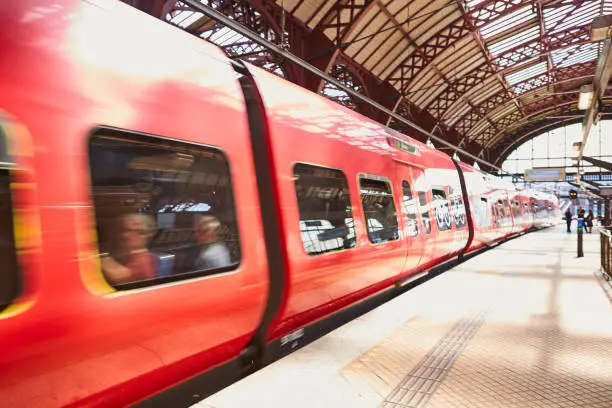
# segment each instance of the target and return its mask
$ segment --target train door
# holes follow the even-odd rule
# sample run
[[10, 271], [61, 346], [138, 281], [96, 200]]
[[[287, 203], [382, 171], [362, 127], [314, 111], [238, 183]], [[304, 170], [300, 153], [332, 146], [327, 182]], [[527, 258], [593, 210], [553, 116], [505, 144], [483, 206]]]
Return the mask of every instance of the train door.
[[408, 247], [404, 271], [413, 271], [419, 265], [423, 251], [423, 235], [425, 231], [423, 224], [419, 222], [420, 215], [419, 206], [419, 199], [416, 187], [416, 181], [423, 175], [423, 171], [416, 167], [403, 164], [397, 163], [396, 170], [397, 181], [400, 186], [401, 196], [401, 204], [403, 216], [402, 226]]

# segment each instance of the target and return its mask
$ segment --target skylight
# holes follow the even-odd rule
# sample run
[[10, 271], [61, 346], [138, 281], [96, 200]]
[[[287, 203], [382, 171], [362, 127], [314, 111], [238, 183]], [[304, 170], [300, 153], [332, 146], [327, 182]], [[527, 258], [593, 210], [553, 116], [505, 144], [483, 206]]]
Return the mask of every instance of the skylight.
[[494, 21], [482, 27], [480, 31], [483, 38], [486, 39], [490, 38], [500, 33], [504, 32], [532, 19], [536, 18], [536, 14], [532, 6], [528, 5]]
[[[223, 47], [246, 42], [252, 43], [252, 41], [241, 34], [227, 27], [223, 27], [213, 33], [208, 39], [215, 44]], [[262, 52], [266, 49], [262, 46], [253, 42], [254, 48], [261, 49]]]
[[547, 71], [547, 63], [545, 61], [532, 65], [526, 68], [508, 75], [506, 75], [506, 79], [509, 84], [514, 85], [527, 79], [534, 77], [543, 73]]
[[556, 8], [544, 8], [544, 21], [546, 29], [551, 33], [559, 32], [568, 28], [582, 26], [588, 24], [600, 13], [601, 1], [585, 1], [578, 7], [574, 4], [569, 4]]
[[[238, 57], [261, 67], [284, 78], [285, 74], [281, 66], [265, 47], [260, 45], [239, 33], [206, 17], [202, 13], [189, 10], [185, 3], [177, 1], [174, 9], [165, 15], [165, 20], [196, 35], [222, 48], [227, 55], [232, 58]], [[228, 16], [244, 25], [244, 16], [249, 15], [247, 21], [258, 26], [261, 32], [258, 34], [270, 41], [276, 42], [275, 32], [267, 24], [261, 13], [252, 9], [245, 3], [240, 7], [233, 10], [233, 15]], [[210, 0], [200, 0], [200, 2], [214, 9], [219, 7], [218, 2]]]
[[500, 41], [488, 45], [488, 48], [492, 55], [492, 56], [496, 56], [506, 51], [519, 45], [533, 40], [539, 37], [539, 27], [536, 26], [529, 29], [520, 32]]
[[167, 20], [170, 22], [178, 26], [183, 29], [189, 26], [195, 22], [204, 15], [199, 12], [195, 12], [187, 10], [182, 10]]
[[553, 51], [551, 55], [555, 66], [561, 68], [597, 59], [598, 57], [599, 43], [589, 43], [575, 46], [561, 50]]
[[466, 3], [467, 8], [468, 10], [472, 10], [480, 4], [486, 0], [468, 0]]

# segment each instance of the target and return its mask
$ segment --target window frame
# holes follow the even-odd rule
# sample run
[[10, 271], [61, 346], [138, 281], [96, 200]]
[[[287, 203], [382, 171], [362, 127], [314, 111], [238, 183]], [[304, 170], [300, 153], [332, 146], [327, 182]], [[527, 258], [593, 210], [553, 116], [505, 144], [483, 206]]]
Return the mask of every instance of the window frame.
[[[419, 209], [419, 213], [421, 217], [423, 228], [425, 232], [425, 235], [431, 235], [433, 228], [432, 229], [433, 219], [431, 211], [431, 204], [434, 200], [428, 200], [428, 190], [427, 189], [423, 190], [417, 190], [417, 194]], [[421, 192], [425, 199], [425, 205], [421, 204]], [[425, 219], [422, 214], [427, 214], [427, 219], [429, 222], [427, 225]], [[426, 207], [424, 212], [422, 207]], [[429, 225], [429, 228], [426, 227]]]
[[4, 123], [11, 121], [0, 114], [0, 172], [6, 172], [7, 180], [7, 188], [9, 197], [11, 238], [12, 238], [14, 269], [8, 273], [13, 274], [15, 288], [14, 293], [10, 294], [5, 304], [0, 304], [0, 317], [7, 310], [19, 303], [20, 299], [24, 294], [24, 278], [22, 266], [22, 260], [19, 251], [19, 243], [17, 231], [18, 224], [23, 221], [17, 209], [15, 196], [17, 192], [14, 187], [15, 180], [15, 176], [14, 172], [17, 167], [16, 158], [11, 152], [11, 140]]
[[446, 206], [448, 210], [449, 221], [448, 228], [443, 228], [445, 229], [440, 228], [440, 223], [434, 206], [433, 210], [434, 214], [434, 218], [436, 221], [437, 228], [439, 232], [444, 232], [453, 230], [454, 219], [452, 210], [452, 206], [450, 200], [450, 194], [446, 190], [446, 186], [431, 186], [430, 190], [432, 198], [432, 204], [433, 204], [436, 196], [433, 191], [438, 191], [443, 193], [443, 198], [446, 203]]
[[303, 161], [296, 161], [292, 163], [291, 171], [292, 177], [295, 177], [295, 169], [297, 165], [302, 165], [319, 168], [320, 169], [337, 171], [341, 173], [346, 183], [346, 187], [348, 194], [348, 202], [351, 208], [351, 215], [353, 222], [353, 231], [355, 243], [352, 247], [327, 251], [320, 253], [307, 253], [301, 233], [300, 222], [302, 222], [299, 205], [295, 180], [293, 181], [292, 186], [297, 206], [296, 205], [298, 222], [297, 226], [300, 234], [300, 240], [302, 243], [301, 248], [304, 254], [310, 257], [317, 257], [341, 253], [352, 250], [358, 247], [357, 227], [356, 227], [354, 211], [355, 207], [351, 198], [352, 196], [349, 181], [345, 171], [340, 168]]
[[[364, 218], [364, 224], [368, 238], [369, 245], [378, 245], [401, 240], [400, 239], [400, 223], [398, 217], [398, 209], [395, 201], [396, 197], [394, 191], [393, 184], [390, 178], [388, 177], [367, 173], [358, 173], [357, 180], [357, 185], [359, 193], [359, 201], [361, 206], [361, 210]], [[367, 179], [373, 181], [382, 182], [387, 184], [389, 188], [393, 206], [394, 206], [394, 213], [397, 229], [397, 239], [391, 239], [379, 242], [372, 242], [368, 225], [368, 217], [366, 216], [366, 212], [363, 205], [363, 200], [361, 190], [361, 179]]]
[[418, 199], [418, 195], [414, 198], [414, 191], [409, 181], [404, 178], [401, 179], [402, 194], [401, 201], [402, 207], [406, 215], [406, 219], [410, 221], [410, 215], [405, 202], [404, 185], [405, 182], [408, 187], [410, 194], [410, 199], [413, 203], [414, 209], [415, 211], [413, 215], [414, 217], [414, 222], [415, 234], [413, 235], [407, 234], [407, 237], [415, 238], [420, 235], [419, 221], [418, 217], [419, 211], [417, 199]]
[[[244, 259], [244, 249], [243, 236], [240, 232], [240, 222], [236, 197], [232, 164], [226, 151], [219, 146], [180, 139], [128, 129], [102, 125], [93, 127], [88, 134], [86, 140], [86, 165], [88, 172], [88, 186], [89, 200], [92, 208], [91, 215], [93, 219], [93, 243], [92, 248], [98, 259], [102, 253], [100, 249], [100, 244], [98, 219], [94, 197], [94, 188], [91, 161], [92, 141], [98, 135], [115, 137], [130, 142], [135, 140], [125, 136], [133, 136], [141, 140], [147, 138], [178, 145], [182, 145], [193, 148], [213, 150], [222, 156], [227, 166], [229, 181], [229, 188], [231, 192], [236, 229], [239, 238], [238, 243], [240, 250], [240, 257], [236, 262], [222, 268], [206, 269], [199, 269], [184, 273], [124, 283], [114, 284], [109, 281], [103, 272], [101, 262], [97, 262], [96, 270], [99, 278], [109, 287], [114, 290], [104, 295], [111, 295], [131, 293], [139, 289], [144, 289], [148, 290], [166, 287], [170, 284], [199, 280], [239, 273]], [[170, 149], [165, 151], [171, 153]]]
[[[462, 190], [460, 186], [453, 186], [448, 185], [448, 196], [447, 198], [450, 204], [450, 210], [452, 223], [455, 227], [456, 230], [460, 231], [464, 229], [468, 228], [467, 213], [467, 209], [466, 209]], [[464, 218], [463, 224], [460, 226], [456, 223], [460, 213], [455, 211], [455, 207], [453, 205], [453, 196], [457, 197], [458, 207], [460, 203], [461, 208]], [[456, 191], [460, 192], [457, 195]]]

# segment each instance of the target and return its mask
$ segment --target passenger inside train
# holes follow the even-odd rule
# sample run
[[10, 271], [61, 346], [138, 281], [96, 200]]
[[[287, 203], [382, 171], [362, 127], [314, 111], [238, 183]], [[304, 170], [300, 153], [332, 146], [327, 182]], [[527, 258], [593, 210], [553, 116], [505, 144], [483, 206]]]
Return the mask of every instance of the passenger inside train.
[[225, 271], [239, 263], [240, 251], [231, 181], [226, 158], [215, 150], [202, 147], [193, 148], [168, 140], [159, 140], [157, 144], [136, 135], [127, 135], [107, 129], [93, 136], [90, 147], [92, 159], [92, 186], [97, 222], [102, 270], [107, 281], [116, 288], [149, 286], [179, 275], [207, 275]]
[[155, 232], [155, 225], [153, 219], [146, 214], [132, 213], [119, 217], [116, 235], [117, 239], [111, 241], [109, 252], [102, 255], [101, 260], [102, 271], [109, 282], [118, 284], [141, 280], [153, 279], [158, 273], [158, 260], [147, 248], [149, 241]]
[[194, 233], [199, 244], [198, 250], [195, 254], [193, 265], [195, 269], [203, 269], [222, 268], [230, 265], [231, 261], [229, 252], [219, 235], [221, 225], [219, 221], [216, 217], [209, 215], [198, 215], [195, 222]]

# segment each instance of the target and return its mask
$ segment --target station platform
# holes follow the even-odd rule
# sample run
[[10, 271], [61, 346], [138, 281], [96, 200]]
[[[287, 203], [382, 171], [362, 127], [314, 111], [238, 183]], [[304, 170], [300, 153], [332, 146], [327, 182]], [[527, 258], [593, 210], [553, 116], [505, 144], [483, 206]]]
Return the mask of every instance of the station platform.
[[528, 234], [509, 241], [483, 253], [345, 325], [298, 351], [196, 404], [193, 408], [241, 408], [251, 406], [271, 408], [339, 407], [362, 408], [416, 408], [573, 407], [612, 408], [612, 301], [607, 283], [600, 276], [599, 232], [584, 235], [584, 258], [576, 258], [576, 233], [566, 233], [564, 224]]

